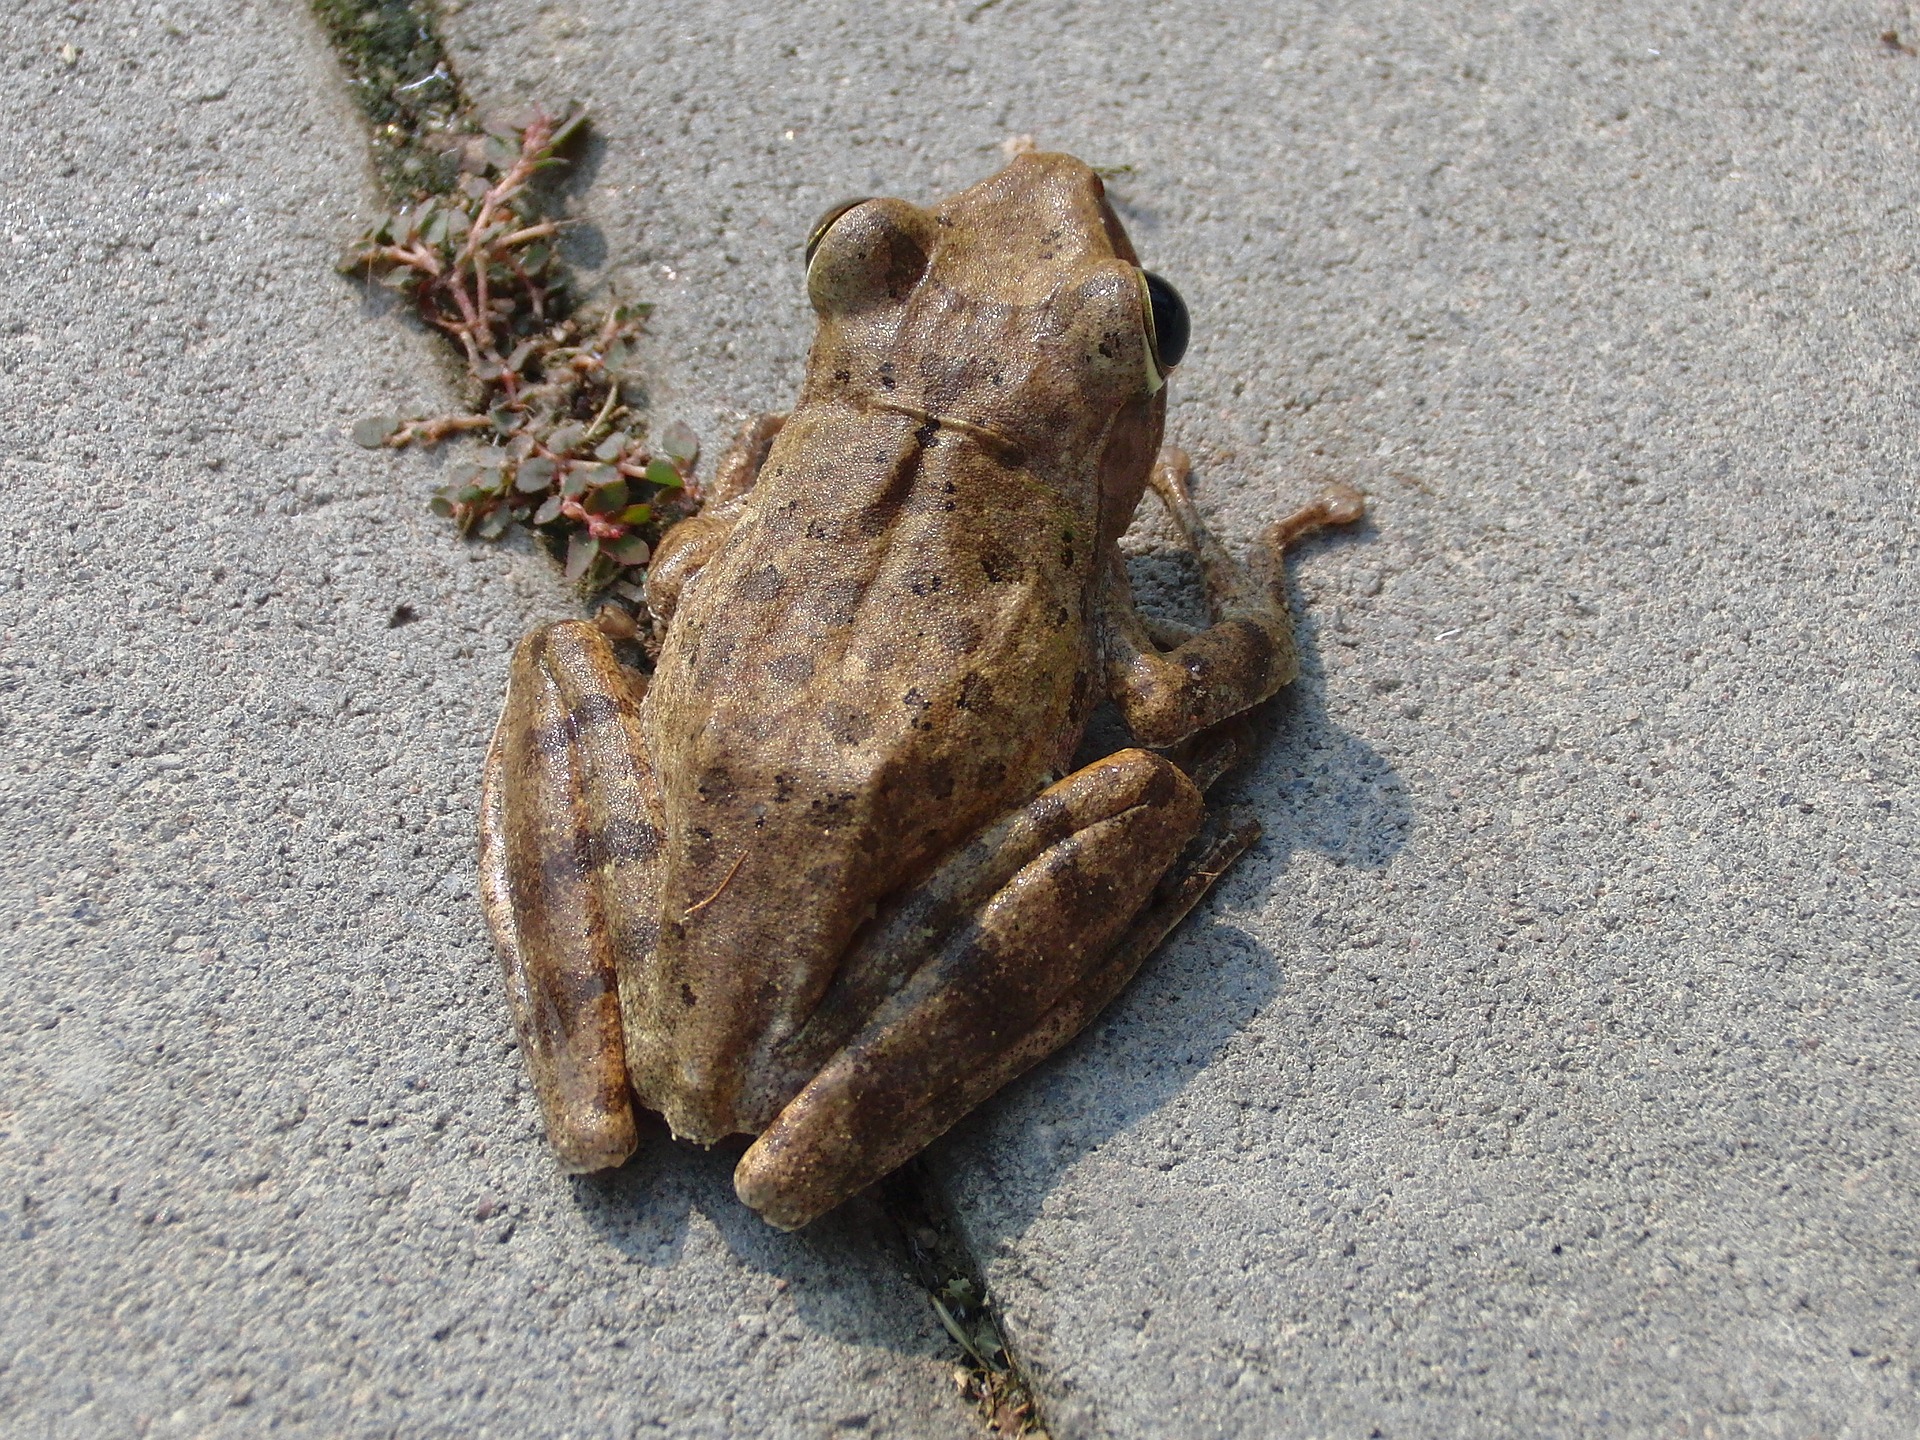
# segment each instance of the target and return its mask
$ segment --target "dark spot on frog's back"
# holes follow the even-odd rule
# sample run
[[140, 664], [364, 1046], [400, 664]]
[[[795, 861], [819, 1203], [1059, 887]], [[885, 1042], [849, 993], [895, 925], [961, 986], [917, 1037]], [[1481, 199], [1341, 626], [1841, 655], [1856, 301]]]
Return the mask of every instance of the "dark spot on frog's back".
[[766, 564], [752, 571], [742, 580], [736, 591], [739, 598], [746, 601], [762, 602], [774, 599], [780, 594], [783, 587], [783, 578], [776, 565]]
[[943, 802], [950, 799], [955, 787], [955, 779], [951, 763], [943, 759], [936, 759], [927, 763], [922, 772], [922, 783], [926, 795], [934, 800]]
[[988, 581], [994, 583], [1006, 583], [1019, 578], [1023, 569], [1022, 560], [1016, 553], [986, 549], [979, 557], [982, 571]]
[[816, 611], [820, 623], [827, 626], [843, 626], [851, 624], [856, 619], [865, 590], [864, 582], [856, 578], [842, 577], [830, 581], [820, 590]]
[[821, 723], [829, 735], [841, 745], [858, 745], [871, 737], [874, 728], [872, 720], [864, 711], [842, 703], [830, 703], [821, 709]]
[[621, 714], [622, 706], [615, 698], [603, 692], [595, 692], [580, 696], [573, 701], [569, 710], [570, 717], [577, 726], [590, 726], [602, 724], [615, 719]]
[[610, 820], [591, 838], [592, 858], [598, 863], [629, 863], [652, 859], [660, 853], [661, 833], [649, 822], [625, 817], [616, 817]]
[[812, 658], [802, 653], [794, 653], [777, 656], [767, 662], [765, 667], [769, 678], [779, 684], [790, 685], [803, 684], [813, 676], [815, 668]]
[[993, 701], [993, 686], [985, 676], [977, 672], [970, 672], [962, 680], [956, 702], [959, 708], [974, 713], [982, 713], [991, 708]]
[[697, 784], [697, 793], [702, 801], [708, 804], [724, 804], [734, 799], [738, 792], [738, 786], [731, 772], [722, 766], [710, 766], [700, 774]]

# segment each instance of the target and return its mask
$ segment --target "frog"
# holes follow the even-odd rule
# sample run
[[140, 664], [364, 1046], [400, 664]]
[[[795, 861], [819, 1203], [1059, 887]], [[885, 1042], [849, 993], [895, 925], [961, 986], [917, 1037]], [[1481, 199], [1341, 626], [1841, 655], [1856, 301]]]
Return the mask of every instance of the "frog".
[[[748, 1136], [732, 1175], [737, 1198], [778, 1229], [797, 1230], [888, 1175], [1089, 1024], [1260, 833], [1254, 819], [1206, 795], [1250, 742], [1246, 717], [1300, 670], [1281, 555], [1301, 535], [1363, 515], [1360, 492], [1335, 484], [1266, 531], [1247, 562], [1231, 554], [1194, 504], [1187, 454], [1163, 444], [1169, 379], [1186, 352], [1190, 320], [1178, 290], [1142, 266], [1099, 173], [1069, 154], [1033, 150], [932, 207], [881, 197], [834, 206], [810, 232], [804, 255], [815, 333], [793, 407], [750, 421], [703, 486], [699, 508], [661, 537], [644, 584], [657, 649], [650, 672], [587, 619], [546, 624], [519, 642], [481, 780], [479, 890], [550, 1147], [565, 1172], [591, 1173], [626, 1163], [651, 1112], [679, 1139], [706, 1146]], [[1149, 489], [1196, 560], [1210, 623], [1179, 627], [1137, 609], [1119, 541]], [[1132, 742], [1075, 765], [1092, 714], [1110, 700]]]

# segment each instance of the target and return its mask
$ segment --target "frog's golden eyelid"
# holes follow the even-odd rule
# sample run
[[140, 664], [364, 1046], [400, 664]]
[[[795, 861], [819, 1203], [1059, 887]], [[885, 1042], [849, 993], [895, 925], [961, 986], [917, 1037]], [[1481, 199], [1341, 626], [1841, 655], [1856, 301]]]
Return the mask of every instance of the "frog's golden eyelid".
[[827, 232], [841, 217], [854, 208], [865, 203], [873, 197], [857, 197], [834, 204], [821, 214], [810, 229], [805, 246], [804, 261], [809, 267], [819, 245]]

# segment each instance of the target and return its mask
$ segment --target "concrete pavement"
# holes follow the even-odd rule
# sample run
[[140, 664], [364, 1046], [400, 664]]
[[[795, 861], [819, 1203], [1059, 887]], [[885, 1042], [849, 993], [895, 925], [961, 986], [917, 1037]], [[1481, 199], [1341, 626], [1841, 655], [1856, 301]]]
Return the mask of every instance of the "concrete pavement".
[[[1357, 479], [1376, 499], [1367, 531], [1314, 544], [1296, 566], [1309, 668], [1235, 792], [1268, 835], [1093, 1031], [936, 1147], [933, 1164], [1064, 1436], [1911, 1435], [1916, 1428], [1915, 1018], [1913, 279], [1917, 60], [1879, 35], [1920, 29], [1901, 7], [1484, 7], [963, 5], [476, 3], [447, 17], [455, 58], [483, 103], [584, 101], [600, 127], [577, 191], [576, 262], [658, 312], [646, 362], [658, 409], [715, 442], [737, 415], [787, 402], [808, 340], [798, 250], [814, 213], [848, 194], [936, 197], [989, 171], [1012, 133], [1129, 171], [1112, 184], [1144, 257], [1188, 296], [1196, 331], [1171, 412], [1203, 502], [1236, 546], [1321, 477]], [[659, 1146], [610, 1183], [557, 1181], [539, 1143], [470, 889], [472, 780], [514, 636], [567, 601], [543, 557], [462, 546], [420, 507], [439, 462], [353, 450], [350, 421], [444, 395], [432, 348], [332, 277], [326, 263], [373, 197], [352, 115], [301, 13], [122, 5], [10, 16], [6, 240], [0, 383], [21, 433], [2, 456], [12, 544], [0, 606], [7, 669], [5, 1268], [30, 1298], [1, 1314], [0, 1410], [26, 1434], [961, 1434], [925, 1311], [856, 1209], [795, 1241], [766, 1232], [727, 1197], [726, 1161]], [[1134, 536], [1141, 590], [1177, 610], [1190, 575], [1155, 521]]]
[[[1269, 837], [1091, 1035], [965, 1126], [935, 1157], [1063, 1435], [1908, 1435], [1915, 1427], [1915, 1041], [1913, 320], [1916, 60], [1879, 36], [1916, 28], [1901, 8], [1544, 7], [951, 5], [739, 7], [478, 1], [448, 22], [459, 63], [486, 100], [566, 95], [592, 105], [605, 143], [583, 202], [607, 276], [657, 299], [662, 404], [697, 420], [784, 403], [807, 339], [796, 249], [813, 214], [845, 194], [940, 195], [992, 169], [1012, 133], [1132, 171], [1112, 184], [1142, 252], [1193, 304], [1195, 346], [1175, 385], [1171, 433], [1199, 457], [1198, 493], [1238, 543], [1322, 476], [1356, 478], [1376, 496], [1371, 530], [1316, 546], [1298, 565], [1312, 662], [1237, 797], [1259, 810]], [[1143, 580], [1183, 578], [1162, 528], [1139, 534]]]

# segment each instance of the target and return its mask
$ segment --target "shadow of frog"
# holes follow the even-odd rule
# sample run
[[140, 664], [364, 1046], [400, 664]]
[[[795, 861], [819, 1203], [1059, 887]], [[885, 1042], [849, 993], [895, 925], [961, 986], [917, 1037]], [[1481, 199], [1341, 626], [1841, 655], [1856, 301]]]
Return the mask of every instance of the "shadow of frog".
[[[970, 1115], [927, 1152], [928, 1169], [957, 1211], [979, 1255], [1024, 1230], [1070, 1165], [1168, 1104], [1206, 1068], [1230, 1059], [1235, 1046], [1263, 1043], [1248, 1027], [1286, 986], [1285, 958], [1221, 914], [1255, 910], [1285, 885], [1296, 851], [1323, 853], [1336, 867], [1383, 870], [1403, 847], [1414, 817], [1403, 783], [1385, 756], [1329, 719], [1318, 655], [1318, 619], [1292, 595], [1302, 666], [1300, 679], [1253, 713], [1257, 754], [1218, 783], [1209, 802], [1252, 810], [1263, 836], [1148, 960], [1128, 988], [1075, 1040]], [[1192, 576], [1185, 555], [1158, 555], [1129, 561], [1136, 589], [1146, 604], [1187, 589]], [[1365, 541], [1368, 526], [1314, 542], [1331, 547]]]
[[[858, 1195], [796, 1233], [778, 1232], [736, 1199], [731, 1174], [748, 1141], [738, 1136], [707, 1149], [672, 1141], [657, 1118], [650, 1120], [637, 1154], [622, 1168], [571, 1179], [575, 1205], [596, 1234], [627, 1262], [672, 1285], [678, 1308], [709, 1311], [728, 1326], [744, 1304], [738, 1271], [775, 1278], [801, 1325], [848, 1345], [927, 1359], [949, 1358], [951, 1347], [922, 1291], [911, 1278], [897, 1224], [875, 1194]], [[776, 1309], [767, 1322], [776, 1328], [782, 1318]]]

